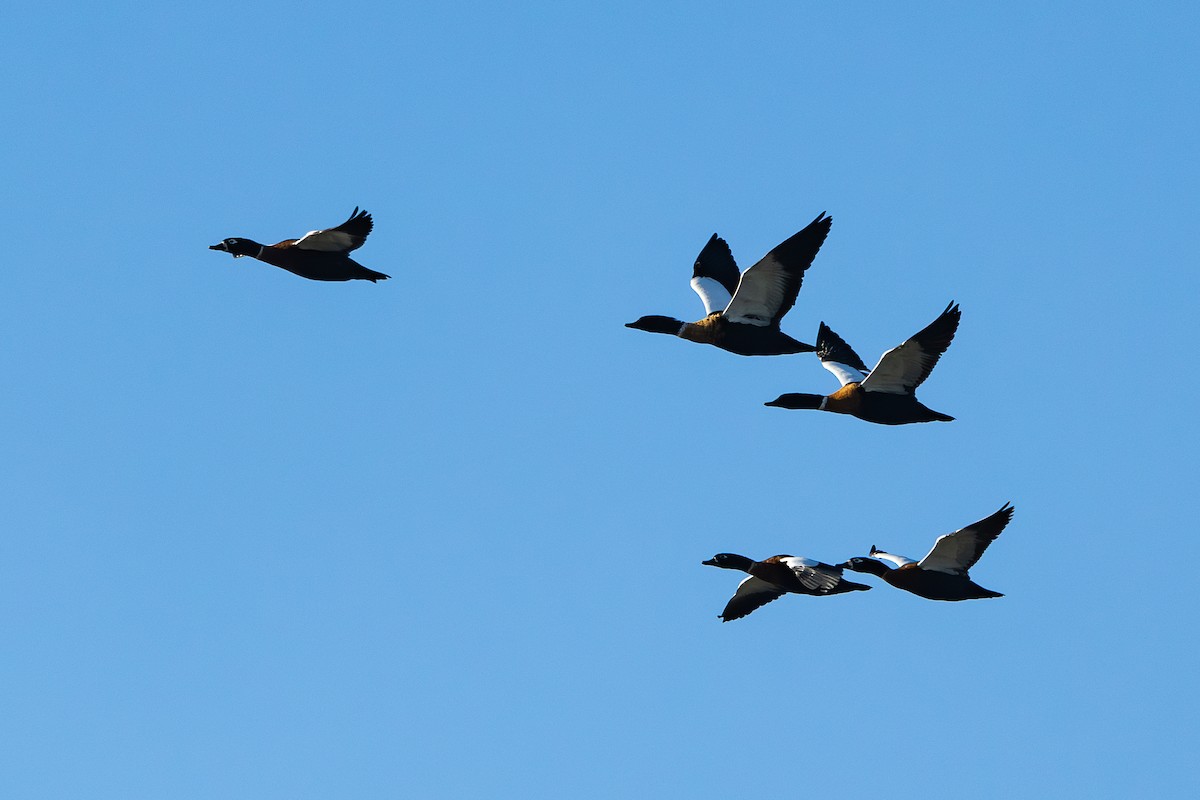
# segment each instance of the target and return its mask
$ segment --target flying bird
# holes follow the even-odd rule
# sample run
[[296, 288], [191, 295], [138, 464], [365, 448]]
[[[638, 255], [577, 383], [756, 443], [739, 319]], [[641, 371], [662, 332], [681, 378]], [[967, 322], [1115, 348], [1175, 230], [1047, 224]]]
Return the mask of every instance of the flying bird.
[[[938, 538], [929, 553], [919, 562], [882, 551], [872, 546], [869, 558], [855, 557], [840, 565], [849, 570], [877, 575], [890, 585], [931, 600], [954, 601], [999, 597], [1004, 595], [980, 586], [970, 579], [969, 569], [976, 564], [986, 549], [1000, 534], [1012, 519], [1014, 509], [1009, 503], [995, 513], [964, 528]], [[891, 568], [878, 559], [889, 561], [896, 566]]]
[[842, 388], [830, 395], [795, 393], [784, 394], [764, 405], [789, 409], [813, 409], [851, 415], [869, 422], [892, 425], [934, 421], [953, 421], [953, 417], [930, 409], [917, 400], [915, 390], [929, 375], [953, 339], [960, 320], [959, 306], [952, 302], [932, 323], [900, 345], [884, 353], [875, 368], [868, 372], [860, 358], [846, 342], [822, 322], [819, 329], [816, 351], [822, 365], [838, 378]]
[[827, 564], [807, 558], [787, 555], [777, 555], [758, 562], [741, 555], [729, 553], [720, 553], [701, 564], [727, 569], [739, 570], [750, 574], [738, 586], [734, 595], [728, 602], [720, 616], [723, 622], [735, 620], [745, 616], [762, 606], [788, 593], [822, 596], [869, 589], [872, 587], [844, 580], [842, 567]]
[[797, 341], [780, 330], [780, 321], [794, 304], [806, 270], [812, 263], [831, 227], [832, 219], [822, 213], [809, 225], [774, 248], [756, 264], [741, 274], [726, 242], [714, 233], [695, 261], [691, 285], [705, 305], [706, 317], [691, 323], [660, 315], [644, 316], [625, 327], [673, 335], [695, 342], [709, 344], [739, 355], [777, 355], [814, 351], [814, 346]]
[[388, 275], [366, 268], [350, 258], [348, 253], [362, 246], [373, 227], [372, 216], [356, 207], [348, 220], [337, 227], [309, 232], [299, 239], [289, 239], [267, 246], [246, 238], [227, 238], [208, 249], [229, 252], [236, 258], [248, 256], [281, 268], [305, 278], [322, 281], [343, 281], [359, 279], [375, 282], [388, 279]]

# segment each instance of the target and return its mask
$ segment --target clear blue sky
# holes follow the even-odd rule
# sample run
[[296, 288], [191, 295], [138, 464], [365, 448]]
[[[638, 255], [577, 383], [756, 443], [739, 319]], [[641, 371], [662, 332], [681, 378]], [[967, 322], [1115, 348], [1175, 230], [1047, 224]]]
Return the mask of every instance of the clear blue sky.
[[[895, 798], [1196, 797], [1196, 543], [1197, 145], [1195, 4], [723, 3], [496, 4], [116, 4], [14, 7], [6, 16], [2, 210], [8, 246], [2, 334], [6, 532], [0, 548], [0, 796], [18, 798], [732, 797], [749, 792]], [[959, 421], [891, 429], [831, 415], [763, 408], [777, 394], [836, 386], [812, 355], [749, 359], [622, 327], [642, 314], [700, 315], [687, 281], [693, 257], [716, 230], [745, 267], [824, 210], [835, 224], [783, 328], [809, 342], [824, 319], [870, 362], [959, 300], [963, 325], [921, 397]], [[939, 605], [888, 588], [826, 599], [788, 597], [732, 624], [716, 619], [740, 576], [699, 565], [718, 551], [840, 560], [877, 546], [919, 558], [936, 538], [1009, 502], [1017, 517], [972, 573], [1004, 599]], [[357, 204], [376, 216], [360, 262], [395, 277], [386, 283], [320, 284], [206, 248], [227, 235], [270, 242], [341, 222]]]

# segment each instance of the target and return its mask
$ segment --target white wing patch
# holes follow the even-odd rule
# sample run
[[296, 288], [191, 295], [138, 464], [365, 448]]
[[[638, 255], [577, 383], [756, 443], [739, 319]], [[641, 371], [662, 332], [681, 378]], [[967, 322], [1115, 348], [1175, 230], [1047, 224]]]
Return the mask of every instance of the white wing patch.
[[704, 304], [706, 316], [718, 311], [722, 311], [730, 304], [731, 296], [726, 288], [718, 280], [707, 277], [693, 277], [690, 282], [691, 287], [697, 293]]
[[910, 564], [918, 563], [909, 558], [884, 552], [885, 551], [876, 550], [871, 553], [871, 557], [890, 562], [894, 564], [897, 568]]
[[785, 300], [785, 295], [789, 282], [789, 277], [782, 266], [772, 258], [765, 258], [742, 274], [736, 291], [724, 314], [729, 321], [764, 327], [770, 325]]
[[310, 231], [297, 241], [293, 246], [302, 249], [320, 251], [349, 251], [354, 248], [357, 237], [351, 235], [342, 231], [328, 229], [319, 231]]
[[835, 375], [843, 387], [851, 383], [862, 383], [867, 375], [856, 368], [839, 362], [822, 360], [821, 365]]

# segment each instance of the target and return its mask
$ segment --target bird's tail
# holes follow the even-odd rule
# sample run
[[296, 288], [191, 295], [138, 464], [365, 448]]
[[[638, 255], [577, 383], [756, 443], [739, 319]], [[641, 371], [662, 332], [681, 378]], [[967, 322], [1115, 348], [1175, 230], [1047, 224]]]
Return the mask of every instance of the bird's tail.
[[354, 277], [375, 282], [390, 279], [389, 275], [369, 269], [355, 262], [355, 266], [358, 267], [359, 272]]

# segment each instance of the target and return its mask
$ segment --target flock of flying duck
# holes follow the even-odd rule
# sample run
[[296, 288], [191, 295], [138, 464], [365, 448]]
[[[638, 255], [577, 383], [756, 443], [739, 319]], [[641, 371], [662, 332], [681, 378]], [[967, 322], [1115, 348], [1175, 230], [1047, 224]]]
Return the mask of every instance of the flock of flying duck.
[[[820, 325], [815, 346], [798, 341], [780, 330], [781, 319], [793, 306], [805, 275], [829, 232], [833, 220], [823, 213], [744, 272], [740, 272], [726, 242], [714, 233], [695, 261], [691, 285], [704, 304], [706, 317], [694, 323], [659, 315], [643, 316], [626, 327], [674, 336], [748, 356], [815, 352], [824, 367], [837, 378], [841, 387], [832, 394], [786, 393], [764, 405], [789, 409], [810, 409], [850, 415], [869, 422], [890, 425], [953, 420], [951, 416], [928, 408], [917, 399], [916, 392], [951, 343], [960, 321], [960, 308], [953, 302], [929, 325], [883, 355], [870, 371], [853, 348], [824, 323]], [[868, 557], [856, 557], [835, 565], [798, 556], [776, 555], [759, 562], [733, 553], [720, 553], [702, 564], [748, 573], [719, 617], [724, 621], [735, 620], [788, 593], [821, 596], [866, 590], [872, 587], [845, 579], [844, 570], [874, 574], [893, 586], [931, 600], [955, 601], [1003, 596], [971, 581], [969, 570], [1012, 519], [1013, 507], [1007, 504], [990, 516], [940, 538], [920, 562], [872, 548]]]
[[[706, 316], [695, 323], [658, 315], [644, 316], [626, 327], [676, 336], [748, 357], [813, 352], [838, 380], [841, 388], [831, 394], [786, 393], [764, 405], [789, 409], [810, 409], [850, 415], [869, 422], [891, 425], [950, 420], [954, 418], [924, 406], [914, 394], [954, 339], [960, 318], [959, 305], [952, 303], [929, 325], [883, 355], [870, 371], [847, 342], [821, 322], [815, 347], [781, 332], [780, 321], [793, 306], [806, 272], [830, 231], [832, 219], [824, 213], [799, 232], [779, 244], [747, 270], [740, 271], [726, 242], [714, 233], [695, 261], [691, 285], [704, 304]], [[920, 562], [871, 547], [869, 557], [856, 557], [835, 565], [801, 557], [780, 554], [758, 562], [738, 554], [720, 553], [702, 564], [748, 573], [719, 617], [724, 621], [735, 620], [788, 593], [821, 596], [866, 590], [872, 587], [845, 579], [844, 570], [874, 574], [893, 586], [931, 600], [953, 601], [1003, 596], [973, 583], [968, 572], [1011, 520], [1014, 508], [1009, 503], [988, 517], [940, 538]], [[390, 277], [352, 261], [350, 253], [362, 246], [374, 226], [370, 213], [357, 209], [340, 225], [267, 246], [244, 238], [227, 238], [209, 249], [231, 253], [235, 259], [248, 256], [309, 279], [323, 281], [384, 280]]]

